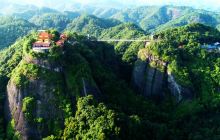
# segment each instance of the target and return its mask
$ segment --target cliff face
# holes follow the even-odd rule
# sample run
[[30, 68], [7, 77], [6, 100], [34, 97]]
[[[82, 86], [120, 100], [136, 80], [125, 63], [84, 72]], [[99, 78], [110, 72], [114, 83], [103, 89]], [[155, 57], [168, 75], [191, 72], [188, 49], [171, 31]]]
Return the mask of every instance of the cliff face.
[[178, 81], [177, 83], [173, 75], [168, 72], [168, 87], [170, 91], [171, 94], [175, 97], [178, 102], [182, 101], [180, 100], [188, 99], [192, 99], [193, 97], [192, 90], [188, 87], [180, 86], [182, 85], [178, 84]]
[[140, 60], [138, 60], [135, 65], [133, 73], [133, 83], [137, 90], [143, 95], [147, 97], [157, 97], [162, 98], [165, 96], [163, 90], [165, 88], [166, 82], [166, 76], [167, 76], [165, 71], [167, 67], [163, 67], [162, 71], [149, 65], [149, 60], [145, 62]]
[[[64, 111], [62, 110], [60, 105], [62, 101], [59, 101], [59, 98], [56, 96], [57, 92], [56, 90], [60, 90], [55, 88], [56, 84], [58, 84], [51, 81], [50, 83], [42, 78], [38, 78], [40, 79], [30, 80], [29, 78], [29, 81], [27, 85], [22, 87], [18, 87], [13, 81], [14, 80], [10, 80], [7, 87], [7, 94], [6, 109], [7, 113], [6, 113], [8, 121], [12, 120], [12, 118], [15, 122], [15, 131], [19, 132], [19, 134], [23, 137], [21, 138], [25, 140], [28, 139], [42, 139], [42, 137], [51, 132], [55, 130], [49, 127], [53, 126], [55, 122], [60, 127], [64, 126], [63, 125], [64, 119]], [[24, 99], [28, 97], [33, 97], [34, 99], [34, 107], [30, 108], [33, 110], [28, 110], [30, 114], [25, 115], [24, 108]], [[26, 117], [29, 116], [31, 117]]]
[[155, 97], [161, 99], [165, 97], [165, 92], [168, 91], [172, 94], [171, 95], [175, 97], [178, 102], [182, 100], [183, 99], [188, 99], [192, 98], [192, 94], [189, 88], [184, 87], [178, 84], [175, 79], [173, 75], [167, 71], [168, 65], [170, 65], [166, 62], [164, 62], [155, 57], [151, 56], [146, 56], [146, 53], [145, 55], [146, 59], [144, 61], [140, 59], [136, 61], [133, 71], [132, 79], [133, 85], [139, 92], [140, 93], [146, 97]]
[[45, 120], [49, 119], [50, 120], [56, 119], [59, 118], [60, 123], [61, 123], [63, 119], [62, 114], [63, 112], [57, 108], [56, 104], [52, 104], [55, 103], [56, 99], [52, 92], [47, 92], [54, 89], [51, 87], [46, 87], [46, 83], [44, 81], [38, 80], [34, 80], [36, 81], [30, 81], [29, 85], [27, 87], [23, 88], [22, 89], [17, 87], [12, 81], [10, 81], [7, 87], [7, 100], [8, 110], [7, 108], [8, 114], [7, 112], [9, 121], [11, 120], [9, 119], [14, 119], [15, 123], [15, 130], [21, 134], [23, 140], [24, 139], [41, 139], [43, 135], [47, 134], [48, 130], [48, 125], [47, 127], [44, 123], [42, 127], [36, 123], [31, 122], [37, 120], [33, 119], [35, 120], [28, 120], [28, 118], [26, 118], [22, 108], [23, 106], [23, 100], [27, 97], [31, 96], [35, 97], [36, 102], [35, 107], [35, 109], [31, 112], [34, 118], [42, 118]]
[[[22, 101], [25, 95], [24, 91], [16, 87], [12, 81], [9, 81], [7, 88], [7, 99], [5, 105], [5, 115], [8, 122], [14, 119], [16, 124], [15, 125], [15, 130], [21, 132], [19, 133], [23, 136], [22, 138], [26, 140], [30, 135], [34, 136], [38, 135], [31, 132], [37, 132], [36, 129], [30, 127], [26, 121], [25, 120], [24, 114], [22, 111]], [[29, 130], [31, 131], [28, 131]]]
[[[70, 107], [75, 103], [75, 98], [72, 98], [73, 95], [68, 95], [71, 93], [71, 89], [68, 87], [67, 80], [74, 78], [74, 75], [70, 75], [66, 74], [62, 66], [54, 63], [50, 63], [47, 59], [35, 59], [24, 57], [21, 63], [15, 68], [14, 73], [9, 82], [7, 86], [7, 99], [5, 105], [5, 116], [9, 123], [12, 119], [15, 123], [15, 127], [14, 125], [15, 132], [19, 133], [19, 134], [23, 140], [39, 140], [51, 134], [59, 133], [59, 130], [62, 130], [64, 126], [65, 117], [72, 114]], [[101, 93], [95, 83], [91, 83], [92, 80], [88, 80], [88, 78], [81, 77], [81, 81], [75, 84], [80, 84], [79, 89], [79, 94], [75, 93], [75, 90], [74, 90], [75, 97], [78, 95], [82, 96], [86, 96], [92, 93], [97, 99]], [[69, 83], [73, 85], [74, 83]]]

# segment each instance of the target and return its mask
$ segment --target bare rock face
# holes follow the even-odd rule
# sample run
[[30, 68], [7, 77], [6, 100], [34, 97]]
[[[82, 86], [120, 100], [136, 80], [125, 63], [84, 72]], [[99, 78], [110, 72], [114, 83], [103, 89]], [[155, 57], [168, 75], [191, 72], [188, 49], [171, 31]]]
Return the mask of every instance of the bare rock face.
[[[30, 68], [30, 70], [24, 73], [30, 74], [33, 68], [33, 65], [36, 66], [37, 75], [36, 77], [26, 76], [25, 79], [25, 84], [21, 83], [21, 85], [16, 85], [12, 76], [7, 86], [7, 98], [5, 104], [5, 117], [9, 123], [12, 120], [14, 120], [15, 124], [14, 130], [20, 134], [22, 140], [40, 140], [45, 137], [51, 134], [55, 133], [59, 133], [59, 130], [62, 130], [64, 126], [65, 116], [70, 112], [65, 113], [67, 106], [71, 106], [74, 101], [70, 101], [73, 100], [67, 96], [68, 93], [66, 92], [67, 86], [65, 82], [66, 78], [65, 72], [62, 69], [62, 67], [56, 64], [52, 64], [46, 60], [40, 59], [28, 59], [28, 57], [24, 57], [23, 62], [15, 69], [18, 69], [18, 75], [24, 71], [23, 66], [27, 66], [25, 68]], [[100, 96], [100, 92], [95, 82], [82, 77], [81, 79], [82, 87], [79, 91], [81, 92], [81, 96], [86, 96], [92, 93], [97, 100]], [[24, 110], [24, 103], [26, 98], [31, 98], [33, 101], [33, 105], [31, 107], [31, 112], [29, 109], [26, 113]]]
[[147, 97], [157, 97], [162, 98], [164, 95], [163, 91], [162, 93], [164, 87], [166, 74], [165, 72], [162, 72], [156, 68], [154, 68], [150, 66], [148, 61], [144, 62], [145, 61], [138, 60], [134, 68], [133, 75], [132, 80], [133, 78], [133, 84], [138, 91], [143, 95]]
[[[64, 122], [64, 114], [63, 110], [60, 109], [60, 103], [59, 99], [55, 93], [55, 85], [53, 85], [53, 82], [49, 83], [46, 81], [39, 79], [35, 79], [37, 80], [30, 80], [28, 85], [24, 87], [18, 87], [14, 84], [12, 80], [9, 81], [7, 88], [7, 100], [5, 105], [6, 109], [6, 119], [9, 121], [14, 120], [15, 122], [15, 131], [18, 132], [23, 140], [39, 140], [48, 135], [53, 128], [49, 128], [56, 122], [58, 126], [62, 127]], [[27, 118], [24, 113], [22, 109], [23, 105], [23, 99], [26, 97], [33, 97], [35, 102], [34, 103], [34, 107], [32, 112], [28, 112], [28, 113], [32, 113], [32, 118]], [[37, 119], [42, 119], [42, 121], [37, 123]]]
[[185, 87], [179, 84], [178, 83], [175, 79], [173, 75], [172, 74], [168, 72], [168, 87], [170, 91], [171, 94], [175, 97], [177, 102], [181, 102], [179, 101], [184, 100], [193, 99], [194, 95], [193, 96], [192, 89], [189, 87]]
[[5, 108], [6, 113], [5, 113], [7, 121], [9, 121], [12, 119], [16, 120], [15, 121], [15, 130], [19, 132], [24, 140], [27, 140], [31, 138], [32, 137], [37, 139], [41, 139], [39, 138], [39, 134], [36, 128], [29, 125], [29, 124], [26, 120], [23, 112], [22, 111], [22, 104], [23, 100], [28, 94], [27, 90], [25, 89], [20, 89], [11, 81], [9, 81], [7, 88], [7, 98], [5, 106], [6, 110]]
[[139, 91], [139, 93], [143, 93], [145, 88], [144, 87], [144, 86], [146, 82], [146, 74], [147, 62], [146, 62], [139, 60], [138, 60], [135, 65], [133, 70], [132, 79], [132, 83], [135, 88], [135, 89]]
[[[168, 63], [157, 60], [151, 57], [149, 57], [146, 61], [138, 60], [137, 61], [134, 67], [132, 78], [133, 85], [137, 91], [138, 90], [143, 96], [148, 97], [155, 97], [161, 99], [165, 97], [164, 89], [165, 90], [169, 90], [171, 94], [175, 97], [177, 102], [179, 102], [184, 99], [191, 99], [193, 96], [191, 91], [190, 88], [184, 87], [178, 84], [172, 74], [168, 73], [167, 70]], [[156, 67], [153, 67], [149, 64], [154, 61], [159, 67], [160, 65], [160, 69]]]

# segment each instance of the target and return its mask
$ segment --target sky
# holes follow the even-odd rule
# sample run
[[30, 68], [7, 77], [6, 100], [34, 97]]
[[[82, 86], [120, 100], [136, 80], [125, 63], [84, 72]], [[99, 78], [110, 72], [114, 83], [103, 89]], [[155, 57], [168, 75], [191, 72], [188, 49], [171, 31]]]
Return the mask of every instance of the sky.
[[[54, 5], [55, 4], [62, 4], [77, 3], [94, 5], [110, 5], [115, 6], [117, 5], [122, 6], [120, 5], [129, 6], [133, 6], [152, 5], [172, 5], [191, 6], [196, 8], [209, 9], [216, 9], [220, 8], [220, 0], [7, 0], [7, 2], [23, 4], [33, 4], [41, 7], [43, 6], [47, 6], [49, 7]], [[0, 0], [0, 3], [6, 1], [4, 0]]]

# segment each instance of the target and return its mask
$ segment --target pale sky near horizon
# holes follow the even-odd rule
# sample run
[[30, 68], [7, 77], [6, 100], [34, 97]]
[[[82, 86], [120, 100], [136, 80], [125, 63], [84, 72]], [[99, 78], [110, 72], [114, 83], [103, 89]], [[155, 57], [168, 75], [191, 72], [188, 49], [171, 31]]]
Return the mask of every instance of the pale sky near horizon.
[[[207, 9], [208, 7], [209, 9], [214, 8], [212, 9], [220, 8], [220, 0], [7, 0], [7, 2], [17, 3], [22, 4], [33, 4], [39, 6], [54, 5], [52, 4], [59, 3], [66, 3], [75, 2], [83, 4], [97, 4], [101, 5], [103, 4], [107, 4], [111, 5], [118, 4], [131, 5], [137, 6], [146, 5], [175, 5], [190, 6], [194, 7]], [[2, 2], [5, 2], [5, 0], [0, 0], [0, 4]]]

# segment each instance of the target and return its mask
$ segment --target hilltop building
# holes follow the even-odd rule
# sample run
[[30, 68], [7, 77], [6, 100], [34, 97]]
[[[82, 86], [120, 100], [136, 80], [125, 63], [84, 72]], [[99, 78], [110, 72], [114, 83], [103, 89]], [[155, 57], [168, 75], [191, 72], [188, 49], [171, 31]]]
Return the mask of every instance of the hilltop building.
[[64, 42], [67, 40], [67, 36], [65, 34], [61, 34], [60, 37], [60, 41], [59, 39], [56, 43], [57, 46], [63, 47], [64, 46]]
[[[51, 48], [53, 35], [44, 30], [39, 30], [38, 40], [34, 43], [33, 44], [33, 51], [38, 52], [44, 52], [42, 53], [48, 52], [50, 48]], [[64, 46], [64, 42], [67, 40], [67, 36], [65, 34], [61, 34], [60, 37], [60, 41], [59, 39], [56, 43], [56, 45], [62, 47]]]
[[34, 43], [33, 44], [33, 51], [38, 52], [45, 52], [49, 50], [51, 46], [51, 43], [52, 35], [47, 32], [43, 30], [41, 30], [40, 32], [39, 30], [38, 40]]

